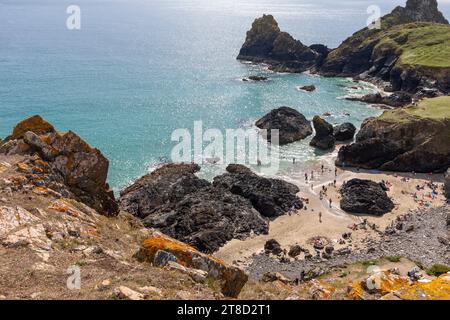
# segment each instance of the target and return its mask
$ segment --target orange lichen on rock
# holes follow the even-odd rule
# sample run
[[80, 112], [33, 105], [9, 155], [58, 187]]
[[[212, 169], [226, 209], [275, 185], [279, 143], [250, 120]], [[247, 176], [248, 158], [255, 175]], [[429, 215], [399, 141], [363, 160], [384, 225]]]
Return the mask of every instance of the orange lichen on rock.
[[361, 284], [361, 282], [356, 282], [350, 285], [347, 295], [347, 298], [351, 300], [364, 300], [364, 290]]
[[418, 282], [410, 286], [407, 286], [398, 290], [396, 293], [396, 295], [405, 300], [450, 300], [450, 274], [444, 274], [437, 278], [428, 282]]
[[44, 187], [36, 187], [32, 190], [33, 192], [34, 193], [40, 195], [45, 195], [49, 194], [49, 189], [48, 189]]
[[17, 139], [21, 139], [26, 132], [30, 131], [38, 135], [42, 135], [54, 132], [56, 132], [53, 126], [41, 117], [37, 115], [24, 120], [16, 125], [13, 130], [11, 137], [12, 140]]
[[26, 163], [18, 163], [17, 166], [19, 171], [22, 172], [29, 172], [30, 170], [30, 166]]
[[196, 250], [192, 247], [186, 244], [161, 236], [157, 236], [144, 241], [142, 246], [138, 255], [140, 259], [152, 262], [154, 258], [157, 251], [161, 250], [169, 252], [175, 256], [180, 264], [189, 267], [192, 263], [192, 255]]

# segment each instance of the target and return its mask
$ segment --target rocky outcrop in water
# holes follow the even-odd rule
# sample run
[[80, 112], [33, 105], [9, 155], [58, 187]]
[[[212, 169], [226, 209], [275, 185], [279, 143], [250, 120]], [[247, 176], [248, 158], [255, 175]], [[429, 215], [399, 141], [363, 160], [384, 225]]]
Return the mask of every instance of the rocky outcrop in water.
[[354, 137], [356, 132], [356, 127], [351, 123], [344, 123], [334, 127], [333, 132], [333, 134], [336, 140], [341, 142], [346, 141], [353, 140]]
[[360, 101], [365, 103], [374, 104], [381, 104], [393, 107], [401, 107], [406, 106], [411, 104], [413, 100], [412, 94], [405, 92], [395, 92], [390, 95], [384, 96], [379, 93], [365, 95], [361, 97], [350, 97], [345, 99], [355, 101]]
[[[356, 137], [356, 143], [340, 148], [336, 164], [343, 167], [358, 167], [368, 169], [377, 169], [386, 171], [417, 172], [444, 172], [450, 165], [450, 123], [450, 119], [444, 115], [440, 118], [423, 117], [410, 111], [412, 109], [398, 109], [400, 110], [386, 111], [381, 117], [369, 119], [363, 123], [362, 127]], [[443, 97], [434, 99], [445, 99]]]
[[353, 179], [344, 184], [340, 190], [342, 197], [340, 204], [341, 209], [350, 213], [375, 215], [380, 216], [395, 209], [392, 201], [388, 196], [386, 192], [386, 187], [383, 185], [369, 180]]
[[237, 165], [230, 165], [226, 174], [216, 177], [213, 184], [199, 178], [195, 174], [200, 168], [194, 164], [168, 164], [141, 178], [121, 193], [120, 203], [122, 208], [143, 219], [145, 226], [159, 229], [164, 233], [181, 241], [191, 244], [201, 251], [209, 253], [217, 250], [227, 242], [233, 239], [244, 239], [252, 234], [267, 234], [269, 226], [267, 217], [276, 217], [285, 213], [292, 209], [302, 208], [302, 202], [297, 198], [298, 188], [281, 180], [268, 179], [258, 176], [245, 166]]
[[253, 22], [251, 30], [248, 31], [246, 39], [241, 49], [237, 59], [242, 60], [258, 62], [263, 62], [269, 64], [271, 69], [278, 71], [289, 72], [302, 72], [316, 65], [318, 61], [322, 61], [327, 52], [324, 46], [317, 47], [318, 52], [296, 40], [292, 36], [285, 32], [281, 32], [277, 22], [272, 15], [266, 15], [257, 19]]
[[294, 109], [287, 107], [280, 107], [282, 108], [275, 109], [256, 122], [256, 126], [261, 129], [267, 130], [267, 137], [268, 141], [271, 141], [271, 130], [279, 130], [279, 144], [284, 145], [304, 139], [313, 133], [310, 121], [307, 120], [301, 113]]
[[289, 211], [301, 209], [304, 206], [296, 194], [301, 190], [296, 186], [283, 180], [263, 178], [250, 171], [246, 171], [246, 167], [242, 166], [238, 170], [234, 164], [233, 166], [227, 169], [228, 173], [215, 177], [213, 185], [218, 188], [224, 188], [232, 193], [243, 197], [249, 199], [255, 209], [264, 217], [272, 218], [280, 216]]
[[117, 215], [118, 207], [112, 191], [106, 182], [109, 162], [98, 149], [93, 148], [73, 132], [61, 133], [56, 132], [53, 126], [38, 116], [34, 116], [17, 124], [11, 136], [6, 139], [0, 147], [0, 153], [7, 155], [37, 155], [34, 159], [23, 164], [22, 170], [29, 173], [34, 183], [47, 185], [55, 191], [75, 200], [82, 202], [102, 214], [110, 216]]
[[311, 141], [310, 145], [322, 150], [329, 150], [334, 148], [336, 140], [333, 134], [334, 131], [333, 126], [320, 117], [316, 115], [313, 120], [314, 127], [316, 132], [316, 134]]

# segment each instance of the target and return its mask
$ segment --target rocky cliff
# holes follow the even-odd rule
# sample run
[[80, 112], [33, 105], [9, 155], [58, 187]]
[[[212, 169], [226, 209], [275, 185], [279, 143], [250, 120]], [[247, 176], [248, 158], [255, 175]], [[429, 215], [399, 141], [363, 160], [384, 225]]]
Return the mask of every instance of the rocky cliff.
[[366, 120], [363, 124], [354, 144], [342, 147], [339, 152], [336, 164], [343, 167], [347, 166], [381, 170], [409, 172], [413, 171], [420, 172], [444, 172], [450, 165], [450, 97], [439, 97], [431, 99], [425, 99], [416, 106], [392, 111], [387, 111], [379, 117]]

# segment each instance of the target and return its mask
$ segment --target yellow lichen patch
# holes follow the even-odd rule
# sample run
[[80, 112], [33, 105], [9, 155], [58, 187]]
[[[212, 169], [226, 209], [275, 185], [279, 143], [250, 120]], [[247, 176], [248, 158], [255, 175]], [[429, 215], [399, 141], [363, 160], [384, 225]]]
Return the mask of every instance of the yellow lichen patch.
[[401, 288], [397, 291], [397, 295], [402, 299], [409, 300], [450, 300], [450, 275], [446, 274], [440, 276], [440, 277], [429, 282], [418, 282], [410, 286], [406, 286]]
[[17, 166], [19, 171], [24, 172], [29, 172], [30, 168], [30, 166], [26, 163], [18, 163]]
[[84, 214], [83, 213], [77, 209], [67, 201], [64, 199], [58, 199], [49, 206], [49, 209], [59, 212], [68, 214], [75, 217], [79, 217]]
[[364, 300], [364, 291], [362, 286], [360, 282], [354, 282], [350, 287], [347, 294], [347, 298], [353, 300]]
[[40, 159], [38, 159], [34, 161], [34, 163], [35, 165], [40, 167], [43, 168], [48, 168], [49, 166], [48, 162], [45, 161]]
[[173, 240], [167, 238], [162, 236], [158, 236], [144, 240], [143, 244], [139, 253], [142, 258], [149, 261], [153, 261], [155, 255], [158, 250], [163, 250], [172, 253], [177, 259], [179, 263], [186, 266], [190, 266], [192, 262], [192, 254], [197, 251], [192, 247], [186, 244]]
[[37, 187], [33, 189], [33, 193], [40, 195], [47, 195], [49, 193], [49, 189], [48, 189], [44, 187]]
[[314, 300], [325, 300], [329, 298], [335, 289], [321, 281], [314, 279], [308, 283], [309, 289], [309, 291]]
[[11, 139], [19, 139], [23, 138], [24, 134], [29, 131], [33, 132], [38, 135], [50, 133], [55, 131], [54, 127], [40, 116], [37, 115], [24, 120], [16, 125], [14, 129], [12, 134]]

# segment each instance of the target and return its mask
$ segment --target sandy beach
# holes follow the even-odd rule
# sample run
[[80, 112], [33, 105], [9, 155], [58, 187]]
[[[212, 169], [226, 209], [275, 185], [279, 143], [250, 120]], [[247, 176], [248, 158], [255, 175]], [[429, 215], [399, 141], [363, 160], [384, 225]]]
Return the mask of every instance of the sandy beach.
[[[344, 170], [334, 166], [335, 153], [333, 156], [309, 168], [294, 169], [289, 181], [296, 184], [301, 190], [299, 195], [304, 201], [304, 208], [273, 220], [270, 224], [270, 230], [268, 235], [254, 236], [243, 241], [239, 240], [233, 240], [228, 243], [217, 252], [216, 256], [228, 262], [246, 266], [252, 256], [263, 252], [265, 242], [270, 239], [275, 239], [285, 248], [297, 244], [314, 252], [311, 239], [318, 236], [324, 237], [329, 240], [336, 249], [349, 246], [346, 244], [339, 244], [342, 234], [352, 231], [352, 249], [363, 249], [368, 239], [378, 239], [379, 235], [378, 231], [382, 231], [398, 217], [420, 207], [433, 207], [441, 205], [445, 202], [443, 191], [443, 174], [433, 174], [394, 173], [352, 169]], [[348, 214], [340, 209], [340, 195], [339, 190], [343, 183], [354, 178], [367, 179], [377, 182], [384, 181], [389, 188], [388, 194], [395, 204], [395, 210], [380, 217], [367, 215]], [[432, 190], [429, 185], [430, 181], [438, 186], [438, 195], [432, 199], [431, 194]], [[367, 225], [376, 228], [354, 229], [355, 225], [363, 222], [367, 219]], [[326, 191], [320, 196], [322, 189], [326, 187]], [[305, 181], [305, 174], [309, 176]], [[314, 172], [311, 180], [312, 171]]]

